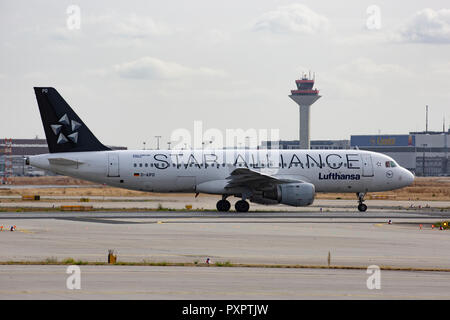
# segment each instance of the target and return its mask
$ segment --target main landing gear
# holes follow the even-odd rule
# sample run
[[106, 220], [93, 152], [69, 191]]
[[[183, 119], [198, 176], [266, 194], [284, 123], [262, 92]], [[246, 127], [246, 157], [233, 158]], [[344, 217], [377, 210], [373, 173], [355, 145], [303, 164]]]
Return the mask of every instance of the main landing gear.
[[[230, 202], [225, 198], [228, 196], [222, 196], [222, 200], [219, 200], [216, 205], [217, 210], [220, 212], [227, 212], [230, 210], [231, 206]], [[248, 212], [249, 208], [249, 203], [244, 200], [240, 200], [235, 203], [235, 208], [236, 212]]]
[[229, 201], [225, 199], [227, 198], [223, 196], [222, 199], [217, 202], [216, 207], [219, 212], [226, 212], [230, 210], [231, 205]]
[[364, 202], [365, 193], [357, 193], [358, 199], [358, 210], [361, 212], [365, 212], [367, 209], [367, 205], [366, 205], [362, 202]]
[[248, 212], [249, 208], [249, 203], [247, 201], [243, 200], [240, 200], [235, 203], [235, 208], [237, 212]]

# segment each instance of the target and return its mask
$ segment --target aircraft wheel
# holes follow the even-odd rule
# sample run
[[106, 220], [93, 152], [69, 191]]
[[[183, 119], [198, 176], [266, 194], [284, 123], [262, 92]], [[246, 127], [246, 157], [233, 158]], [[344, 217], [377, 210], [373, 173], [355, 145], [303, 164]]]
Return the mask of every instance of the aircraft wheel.
[[231, 205], [229, 201], [227, 200], [221, 200], [217, 202], [216, 207], [219, 212], [226, 212], [230, 210]]
[[235, 208], [237, 212], [248, 212], [249, 208], [249, 203], [247, 201], [243, 200], [240, 200], [235, 203]]
[[358, 205], [358, 210], [361, 212], [365, 212], [367, 209], [367, 205], [366, 205], [362, 203]]

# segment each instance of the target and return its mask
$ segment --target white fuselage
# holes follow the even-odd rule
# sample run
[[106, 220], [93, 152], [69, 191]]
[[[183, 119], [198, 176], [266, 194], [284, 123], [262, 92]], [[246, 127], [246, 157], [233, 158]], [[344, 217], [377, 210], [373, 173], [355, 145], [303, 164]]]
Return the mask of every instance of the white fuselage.
[[238, 150], [135, 150], [56, 153], [31, 156], [28, 161], [33, 166], [65, 175], [122, 188], [154, 192], [181, 192], [223, 194], [236, 194], [241, 190], [232, 190], [225, 188], [231, 173], [238, 168], [245, 168], [280, 179], [300, 180], [313, 184], [316, 192], [347, 192], [360, 193], [391, 190], [408, 186], [413, 182], [414, 176], [407, 170], [399, 166], [389, 157], [380, 153], [358, 150], [254, 150], [248, 149]]

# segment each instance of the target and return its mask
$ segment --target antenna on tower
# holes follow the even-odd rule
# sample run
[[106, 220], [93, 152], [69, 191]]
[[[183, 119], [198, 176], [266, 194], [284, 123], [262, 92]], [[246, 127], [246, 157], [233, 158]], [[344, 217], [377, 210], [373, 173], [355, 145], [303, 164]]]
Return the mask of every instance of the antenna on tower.
[[425, 132], [428, 133], [428, 105], [426, 105], [426, 128]]

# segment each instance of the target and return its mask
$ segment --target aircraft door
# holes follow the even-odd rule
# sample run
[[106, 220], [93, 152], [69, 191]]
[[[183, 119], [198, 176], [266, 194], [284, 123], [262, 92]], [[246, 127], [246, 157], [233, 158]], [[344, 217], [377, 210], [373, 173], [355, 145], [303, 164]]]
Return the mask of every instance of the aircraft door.
[[373, 168], [372, 159], [370, 154], [363, 154], [361, 155], [362, 161], [362, 176], [366, 177], [370, 177], [374, 176], [374, 172]]
[[119, 155], [117, 154], [108, 154], [108, 177], [118, 177], [120, 176], [119, 167]]

